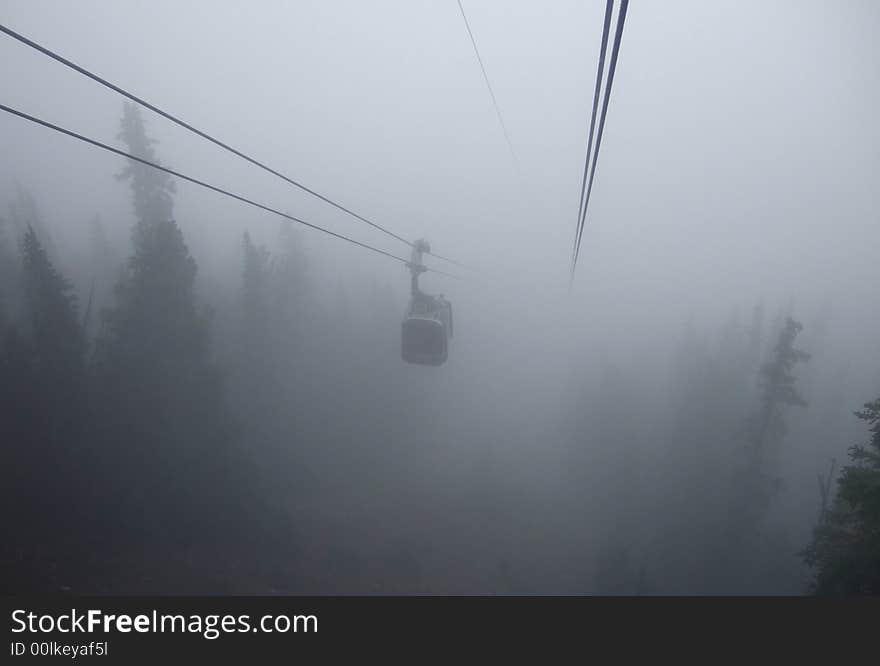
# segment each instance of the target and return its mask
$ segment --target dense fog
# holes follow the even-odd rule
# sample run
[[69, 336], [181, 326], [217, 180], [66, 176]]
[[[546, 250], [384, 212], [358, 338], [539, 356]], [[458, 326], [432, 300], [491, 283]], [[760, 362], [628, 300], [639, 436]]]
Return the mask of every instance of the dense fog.
[[[0, 550], [0, 584], [5, 590], [90, 593], [481, 594], [804, 594], [813, 591], [880, 591], [878, 537], [847, 565], [848, 587], [831, 576], [821, 530], [858, 504], [836, 491], [856, 445], [867, 446], [880, 421], [853, 413], [880, 397], [878, 35], [880, 10], [874, 2], [637, 2], [629, 8], [575, 280], [569, 285], [570, 261], [605, 2], [463, 2], [516, 156], [511, 155], [457, 5], [449, 1], [135, 2], [0, 0], [0, 22], [403, 237], [428, 239], [434, 252], [466, 266], [427, 256], [425, 272], [419, 286], [452, 302], [455, 325], [447, 362], [434, 368], [401, 359], [401, 324], [410, 295], [410, 272], [398, 262], [11, 116], [0, 113], [0, 432], [4, 537]], [[2, 34], [2, 103], [407, 259], [411, 248]]]

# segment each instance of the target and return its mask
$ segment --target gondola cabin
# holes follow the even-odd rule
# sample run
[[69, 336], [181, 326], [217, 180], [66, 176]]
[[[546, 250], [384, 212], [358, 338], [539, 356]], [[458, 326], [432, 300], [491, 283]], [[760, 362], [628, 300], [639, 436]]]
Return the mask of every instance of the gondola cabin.
[[438, 366], [443, 364], [448, 358], [449, 339], [452, 335], [452, 315], [451, 304], [442, 298], [433, 299], [434, 303], [426, 303], [414, 299], [402, 323], [402, 359], [409, 363]]
[[408, 266], [411, 273], [411, 295], [410, 302], [402, 323], [401, 352], [403, 360], [409, 363], [437, 366], [442, 365], [447, 360], [448, 354], [449, 340], [452, 336], [452, 304], [441, 295], [436, 297], [420, 290], [418, 283], [419, 275], [427, 270], [422, 263], [422, 254], [430, 251], [430, 245], [422, 238], [413, 244], [412, 256]]

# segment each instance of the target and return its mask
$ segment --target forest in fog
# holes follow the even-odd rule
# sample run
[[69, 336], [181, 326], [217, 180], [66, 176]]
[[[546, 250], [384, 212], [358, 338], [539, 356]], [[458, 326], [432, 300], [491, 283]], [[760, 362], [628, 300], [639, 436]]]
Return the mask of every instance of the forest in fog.
[[[876, 493], [880, 405], [876, 398], [857, 419], [850, 363], [831, 347], [833, 312], [820, 309], [801, 321], [790, 305], [757, 303], [708, 329], [688, 318], [668, 353], [666, 373], [647, 382], [623, 359], [588, 359], [549, 397], [534, 359], [531, 380], [509, 352], [500, 357], [488, 339], [471, 368], [453, 361], [443, 370], [403, 365], [398, 355], [401, 290], [375, 281], [343, 282], [320, 297], [302, 233], [285, 220], [265, 246], [241, 231], [237, 270], [205, 286], [174, 211], [175, 184], [168, 175], [134, 162], [113, 175], [130, 190], [135, 220], [129, 245], [112, 245], [100, 214], [94, 215], [81, 256], [55, 241], [36, 194], [19, 184], [2, 219], [3, 315], [2, 361], [4, 498], [3, 580], [7, 589], [76, 592], [603, 594], [796, 594], [808, 591], [877, 591]], [[119, 135], [132, 154], [157, 159], [138, 107], [126, 104]], [[863, 447], [845, 457], [849, 443]]]
[[[856, 3], [837, 17], [853, 49], [832, 49], [851, 78], [817, 94], [811, 86], [828, 78], [810, 54], [826, 23], [818, 1], [809, 4], [784, 49], [764, 58], [774, 39], [757, 28], [750, 48], [731, 25], [754, 25], [736, 2], [714, 13], [699, 2], [708, 37], [654, 8], [640, 6], [629, 24], [577, 279], [569, 286], [566, 261], [584, 138], [559, 128], [584, 128], [592, 82], [578, 79], [575, 99], [553, 96], [574, 88], [561, 69], [504, 63], [501, 54], [546, 29], [535, 8], [515, 6], [504, 36], [473, 10], [524, 171], [515, 172], [455, 13], [439, 20], [426, 10], [394, 8], [423, 30], [381, 33], [386, 22], [352, 2], [344, 12], [311, 5], [312, 20], [292, 25], [294, 50], [330, 29], [365, 61], [333, 52], [314, 67], [351, 69], [354, 89], [331, 85], [291, 60], [286, 91], [268, 84], [271, 41], [254, 46], [264, 65], [222, 73], [242, 86], [210, 101], [184, 70], [172, 72], [154, 44], [154, 60], [133, 54], [146, 93], [172, 99], [204, 125], [234, 136], [347, 200], [397, 221], [407, 238], [429, 237], [436, 250], [470, 267], [432, 262], [420, 285], [455, 306], [455, 333], [445, 365], [430, 368], [401, 360], [401, 324], [411, 291], [407, 267], [195, 186], [144, 164], [96, 150], [9, 116], [0, 120], [0, 591], [95, 594], [590, 595], [844, 595], [880, 593], [880, 287], [876, 107], [876, 8]], [[69, 93], [101, 110], [69, 121], [30, 75], [67, 76], [27, 54], [8, 58], [16, 87], [4, 101], [95, 135], [134, 156], [194, 174], [372, 243], [367, 230], [241, 171], [137, 104], [72, 87]], [[569, 3], [547, 11], [562, 36], [537, 37], [530, 56], [561, 62], [570, 42], [593, 54], [597, 45], [564, 32]], [[105, 9], [139, 36], [157, 28], [145, 9]], [[676, 84], [703, 90], [681, 118], [668, 109]], [[24, 31], [40, 35], [40, 16], [21, 5], [12, 14]], [[686, 62], [682, 45], [711, 52], [717, 71]], [[217, 25], [252, 21], [219, 2]], [[744, 95], [737, 67], [754, 74], [762, 94]], [[182, 53], [191, 37], [169, 29], [167, 53]], [[430, 57], [452, 34], [457, 55]], [[652, 41], [651, 30], [666, 30], [676, 47]], [[422, 69], [407, 79], [403, 49]], [[767, 10], [767, 25], [785, 22], [784, 12]], [[179, 25], [202, 24], [182, 7]]]

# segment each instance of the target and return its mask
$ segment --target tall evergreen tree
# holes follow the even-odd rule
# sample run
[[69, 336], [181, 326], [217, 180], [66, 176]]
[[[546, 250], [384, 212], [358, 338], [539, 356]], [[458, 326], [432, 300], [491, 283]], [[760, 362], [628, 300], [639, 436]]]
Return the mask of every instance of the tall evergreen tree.
[[160, 532], [176, 526], [168, 520], [170, 515], [196, 522], [203, 493], [220, 481], [214, 475], [218, 461], [226, 461], [233, 428], [225, 406], [221, 376], [210, 358], [207, 315], [196, 307], [193, 290], [197, 268], [175, 222], [169, 221], [140, 227], [126, 276], [117, 285], [115, 306], [104, 311], [104, 328], [98, 340], [96, 359], [99, 385], [103, 393], [100, 403], [107, 406], [111, 440], [119, 441], [127, 450], [117, 452], [123, 457], [121, 464], [132, 477], [123, 481], [135, 506], [129, 507], [133, 514], [156, 512], [153, 528]]
[[780, 466], [781, 445], [786, 433], [785, 413], [789, 406], [805, 406], [806, 402], [799, 392], [794, 371], [796, 365], [809, 359], [809, 354], [795, 347], [795, 341], [803, 325], [786, 316], [769, 361], [759, 370], [760, 406], [751, 423], [751, 430], [747, 438], [746, 461], [735, 468], [730, 480], [726, 526], [726, 548], [720, 555], [726, 559], [731, 576], [731, 589], [745, 592], [767, 589], [792, 590], [793, 579], [781, 580], [778, 571], [794, 572], [791, 553], [795, 550], [782, 534], [767, 530], [767, 518], [774, 499], [783, 487]]
[[17, 294], [16, 286], [18, 279], [18, 265], [13, 248], [13, 234], [10, 221], [0, 215], [0, 307], [5, 308], [6, 313], [11, 313], [15, 308], [15, 301]]
[[29, 228], [33, 229], [39, 238], [50, 259], [56, 261], [58, 257], [54, 242], [44, 221], [33, 195], [22, 184], [17, 184], [15, 198], [9, 203], [9, 209], [11, 216], [11, 224], [18, 239], [23, 239]]
[[754, 529], [763, 517], [773, 497], [781, 487], [778, 465], [781, 443], [787, 431], [785, 412], [789, 406], [807, 406], [797, 387], [794, 369], [797, 364], [809, 360], [809, 354], [795, 347], [795, 341], [802, 328], [802, 324], [787, 316], [777, 338], [771, 359], [761, 367], [759, 383], [761, 394], [760, 408], [753, 420], [749, 448], [748, 462], [738, 479], [741, 494], [735, 501], [745, 509], [741, 516], [747, 529]]
[[837, 493], [830, 511], [826, 513], [815, 531], [813, 542], [802, 554], [807, 564], [815, 569], [813, 592], [822, 595], [880, 594], [880, 397], [872, 402], [865, 404], [862, 411], [856, 412], [856, 416], [867, 423], [870, 436], [867, 445], [852, 446], [849, 450], [850, 465], [844, 467], [837, 483]]
[[[171, 218], [173, 185], [167, 176], [142, 165], [131, 165], [122, 175], [130, 178], [137, 219], [133, 234], [134, 252], [115, 291], [115, 304], [103, 312], [103, 329], [95, 347], [96, 387], [104, 414], [104, 464], [111, 465], [119, 481], [117, 490], [129, 516], [143, 516], [154, 533], [183, 536], [187, 528], [192, 528], [191, 538], [198, 538], [197, 524], [207, 525], [222, 514], [215, 502], [221, 501], [221, 477], [229, 462], [229, 445], [234, 437], [234, 427], [225, 404], [221, 374], [210, 357], [208, 315], [195, 304], [194, 288], [197, 268], [175, 221]], [[156, 160], [136, 106], [126, 105], [121, 136], [132, 152]]]
[[[176, 188], [171, 176], [167, 173], [135, 161], [130, 161], [125, 169], [115, 177], [119, 180], [130, 180], [135, 214], [140, 225], [145, 226], [156, 223], [168, 222], [173, 216], [173, 195]], [[150, 161], [159, 163], [153, 147], [158, 141], [147, 136], [139, 106], [133, 103], [125, 102], [120, 131], [116, 137], [123, 140], [131, 154]]]
[[64, 540], [67, 531], [75, 528], [81, 509], [85, 410], [83, 395], [85, 342], [71, 285], [54, 267], [33, 228], [28, 228], [22, 243], [23, 312], [19, 329], [3, 326], [0, 354], [0, 379], [4, 416], [0, 430], [3, 469], [16, 471], [4, 480], [3, 504], [22, 507], [5, 527], [10, 541], [18, 544], [40, 563], [45, 554], [34, 556], [33, 548], [51, 549]]
[[803, 328], [801, 323], [787, 317], [776, 344], [773, 358], [761, 368], [762, 403], [755, 434], [756, 455], [763, 455], [765, 447], [772, 442], [778, 441], [786, 434], [786, 425], [783, 417], [785, 409], [790, 406], [806, 406], [806, 402], [801, 395], [796, 385], [796, 378], [793, 372], [796, 364], [809, 360], [810, 355], [794, 346], [796, 337]]
[[85, 345], [83, 333], [78, 317], [77, 303], [70, 282], [57, 272], [48, 257], [33, 228], [29, 228], [23, 240], [23, 276], [29, 336], [38, 356], [38, 363], [47, 383], [46, 392], [52, 393], [75, 390], [81, 374]]

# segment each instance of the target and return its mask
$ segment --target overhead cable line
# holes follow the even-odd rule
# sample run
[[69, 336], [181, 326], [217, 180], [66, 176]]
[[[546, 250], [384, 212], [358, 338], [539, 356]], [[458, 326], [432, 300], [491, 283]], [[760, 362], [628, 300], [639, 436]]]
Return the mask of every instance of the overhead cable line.
[[589, 171], [590, 161], [601, 86], [604, 72], [608, 38], [613, 8], [613, 0], [606, 0], [606, 6], [602, 37], [600, 47], [591, 118], [584, 165], [578, 212], [576, 220], [574, 241], [572, 246], [571, 261], [574, 262], [575, 250], [578, 239]]
[[580, 219], [571, 268], [570, 281], [573, 281], [578, 258], [586, 215], [591, 194], [597, 161], [601, 144], [608, 106], [614, 78], [628, 5], [628, 0], [621, 0], [620, 10], [616, 26], [615, 37], [610, 61], [608, 79], [604, 93], [602, 110], [596, 138], [596, 142], [586, 195]]
[[[119, 94], [139, 104], [178, 125], [213, 143], [218, 146], [311, 195], [411, 247], [413, 243], [383, 226], [378, 224], [257, 160], [189, 124], [184, 121], [77, 64], [0, 23], [0, 31]], [[437, 255], [432, 256], [466, 267], [461, 264]]]
[[461, 0], [457, 0], [460, 11], [462, 16], [481, 70], [500, 124], [503, 133], [517, 170], [520, 171], [520, 165], [501, 113], [498, 103], [491, 85], [489, 78], [467, 18]]
[[[0, 104], [0, 110], [22, 118], [36, 124], [102, 149], [162, 171], [181, 179], [192, 183], [260, 209], [274, 214], [331, 236], [406, 264], [410, 264], [408, 260], [367, 244], [311, 223], [245, 197], [187, 175], [149, 160], [144, 159], [122, 150], [113, 147], [8, 106]], [[428, 271], [454, 278], [459, 277], [433, 268], [425, 268]]]

